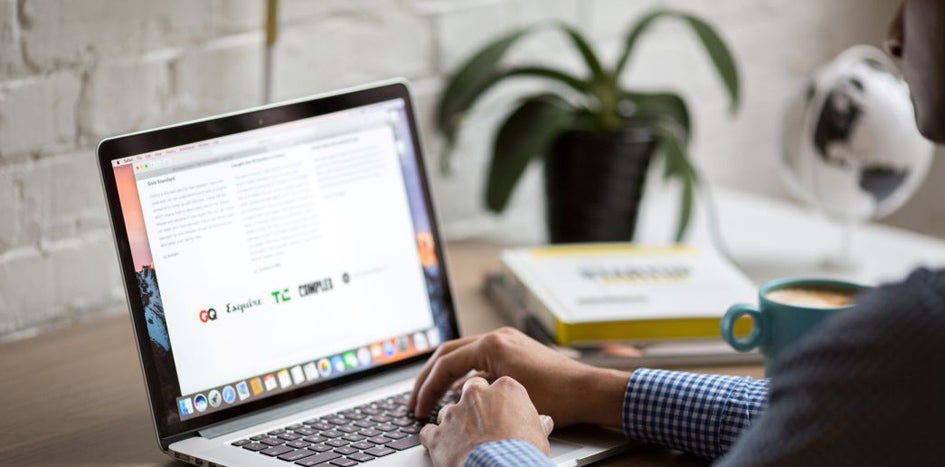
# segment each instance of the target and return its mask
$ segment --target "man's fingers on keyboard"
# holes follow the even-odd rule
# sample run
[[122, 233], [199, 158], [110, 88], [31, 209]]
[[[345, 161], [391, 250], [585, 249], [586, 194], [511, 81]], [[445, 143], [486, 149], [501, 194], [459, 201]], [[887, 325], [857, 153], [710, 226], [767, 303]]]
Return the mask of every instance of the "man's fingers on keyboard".
[[416, 395], [417, 399], [414, 411], [418, 417], [425, 417], [436, 402], [442, 397], [453, 382], [467, 374], [472, 369], [477, 366], [477, 362], [481, 353], [477, 345], [465, 345], [450, 352], [438, 358], [434, 363]]
[[474, 387], [483, 388], [489, 387], [489, 382], [485, 379], [480, 376], [474, 376], [467, 378], [462, 387], [462, 394], [466, 394], [467, 390]]
[[431, 446], [430, 445], [431, 442], [436, 429], [437, 429], [437, 425], [431, 424], [426, 424], [421, 430], [419, 434], [420, 436], [421, 444], [429, 450]]
[[452, 391], [460, 392], [466, 382], [471, 378], [475, 377], [479, 377], [484, 379], [488, 382], [494, 379], [489, 372], [482, 371], [471, 371], [465, 376], [455, 381], [451, 387]]
[[440, 358], [456, 349], [464, 346], [476, 340], [479, 336], [469, 336], [451, 341], [441, 344], [430, 358], [416, 378], [415, 383], [407, 402], [407, 408], [412, 411], [416, 410], [416, 406], [418, 399], [418, 393], [430, 372], [433, 366]]
[[447, 411], [448, 410], [452, 408], [455, 404], [453, 403], [449, 403], [440, 408], [440, 409], [437, 413], [437, 424], [441, 424], [444, 417]]
[[547, 415], [541, 414], [539, 417], [545, 432], [545, 435], [548, 436], [551, 434], [554, 428], [554, 423], [553, 418]]

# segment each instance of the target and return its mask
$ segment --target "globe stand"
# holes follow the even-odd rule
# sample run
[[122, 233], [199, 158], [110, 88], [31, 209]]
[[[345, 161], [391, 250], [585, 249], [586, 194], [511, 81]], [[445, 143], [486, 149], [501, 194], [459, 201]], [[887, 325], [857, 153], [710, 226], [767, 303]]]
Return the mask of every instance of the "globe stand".
[[853, 233], [855, 221], [850, 220], [838, 221], [841, 233], [839, 246], [833, 253], [829, 254], [822, 260], [820, 265], [823, 270], [835, 272], [846, 272], [858, 269], [862, 262], [859, 258], [855, 257], [853, 253]]

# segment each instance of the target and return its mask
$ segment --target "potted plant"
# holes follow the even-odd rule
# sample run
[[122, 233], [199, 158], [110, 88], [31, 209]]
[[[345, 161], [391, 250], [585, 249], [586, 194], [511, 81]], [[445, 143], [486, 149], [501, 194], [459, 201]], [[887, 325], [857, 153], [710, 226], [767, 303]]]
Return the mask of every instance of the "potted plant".
[[[732, 113], [737, 108], [739, 97], [739, 79], [731, 53], [711, 26], [693, 15], [673, 10], [656, 10], [642, 17], [627, 33], [623, 50], [614, 66], [606, 67], [581, 33], [567, 24], [553, 23], [523, 28], [507, 34], [487, 45], [472, 56], [452, 75], [438, 103], [436, 124], [448, 143], [442, 162], [444, 169], [463, 118], [479, 97], [494, 86], [509, 79], [531, 77], [562, 84], [563, 91], [542, 93], [526, 96], [502, 123], [495, 136], [486, 192], [486, 206], [495, 213], [504, 210], [515, 186], [529, 163], [538, 156], [544, 156], [548, 227], [552, 242], [599, 241], [624, 241], [632, 238], [639, 201], [652, 154], [662, 154], [665, 179], [679, 179], [682, 192], [675, 238], [680, 241], [687, 230], [698, 176], [688, 157], [690, 118], [686, 103], [678, 94], [670, 92], [637, 92], [622, 86], [619, 79], [626, 70], [635, 46], [645, 31], [658, 20], [668, 18], [680, 20], [694, 31], [718, 73], [730, 99]], [[547, 27], [563, 32], [580, 54], [587, 68], [585, 77], [544, 66], [504, 66], [500, 63], [508, 50], [524, 36]]]

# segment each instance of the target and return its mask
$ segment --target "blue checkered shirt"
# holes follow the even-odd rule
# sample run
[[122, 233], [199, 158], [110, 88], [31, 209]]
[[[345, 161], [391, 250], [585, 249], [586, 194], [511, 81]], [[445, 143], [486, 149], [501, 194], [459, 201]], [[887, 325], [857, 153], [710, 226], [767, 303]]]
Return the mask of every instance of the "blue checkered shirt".
[[[856, 309], [832, 319], [802, 344], [774, 361], [770, 391], [766, 380], [757, 381], [738, 377], [700, 375], [643, 369], [635, 371], [628, 384], [623, 413], [625, 433], [632, 438], [711, 457], [725, 455], [718, 460], [724, 466], [804, 466], [945, 465], [945, 445], [941, 437], [945, 408], [942, 397], [945, 392], [945, 349], [945, 271], [919, 269], [904, 282], [875, 288], [859, 297]], [[549, 464], [537, 449], [517, 440], [480, 446], [474, 452], [478, 465]], [[508, 448], [517, 450], [515, 460], [505, 461]]]
[[[623, 410], [624, 432], [632, 439], [714, 458], [727, 452], [739, 435], [764, 412], [767, 406], [768, 380], [756, 380], [745, 377], [694, 374], [662, 370], [640, 369], [633, 373], [627, 387]], [[482, 444], [467, 457], [466, 467], [489, 467], [519, 465], [554, 465], [536, 447], [522, 440], [507, 440]]]
[[533, 466], [554, 465], [547, 457], [532, 444], [522, 440], [504, 440], [481, 444], [474, 449], [465, 462], [466, 467], [490, 467], [513, 466]]

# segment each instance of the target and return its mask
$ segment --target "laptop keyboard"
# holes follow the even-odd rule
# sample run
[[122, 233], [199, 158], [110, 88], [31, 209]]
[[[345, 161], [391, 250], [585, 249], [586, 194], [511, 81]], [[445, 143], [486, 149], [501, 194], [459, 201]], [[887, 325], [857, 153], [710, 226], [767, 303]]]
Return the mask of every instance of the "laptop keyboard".
[[459, 395], [451, 392], [438, 404], [428, 420], [417, 420], [407, 411], [405, 404], [410, 392], [406, 392], [322, 417], [309, 420], [236, 441], [230, 444], [267, 456], [304, 466], [318, 466], [349, 467], [419, 445], [419, 431], [425, 423], [436, 421], [436, 412], [448, 402], [457, 400]]

